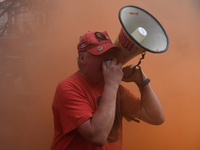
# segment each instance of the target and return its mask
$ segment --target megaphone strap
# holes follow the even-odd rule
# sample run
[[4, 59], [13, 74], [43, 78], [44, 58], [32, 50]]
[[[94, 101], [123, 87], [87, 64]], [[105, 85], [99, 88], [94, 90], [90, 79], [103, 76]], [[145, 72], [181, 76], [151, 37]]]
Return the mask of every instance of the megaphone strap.
[[137, 65], [135, 66], [139, 66], [141, 64], [141, 60], [144, 59], [144, 58], [146, 54], [146, 52], [144, 52], [143, 51], [142, 56], [139, 61]]

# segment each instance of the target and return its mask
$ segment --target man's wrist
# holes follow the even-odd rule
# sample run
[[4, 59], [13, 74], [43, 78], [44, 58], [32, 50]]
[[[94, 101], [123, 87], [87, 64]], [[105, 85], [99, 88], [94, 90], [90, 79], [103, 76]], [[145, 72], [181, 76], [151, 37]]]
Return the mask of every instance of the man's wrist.
[[143, 88], [144, 87], [150, 83], [150, 79], [148, 78], [146, 78], [146, 79], [142, 81], [142, 83], [136, 85], [140, 88]]

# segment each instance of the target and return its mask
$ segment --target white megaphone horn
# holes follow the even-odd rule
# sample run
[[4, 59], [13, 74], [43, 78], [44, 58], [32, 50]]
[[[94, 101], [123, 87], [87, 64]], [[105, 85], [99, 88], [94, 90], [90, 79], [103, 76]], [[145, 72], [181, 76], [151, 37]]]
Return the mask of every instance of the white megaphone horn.
[[119, 19], [122, 26], [121, 30], [119, 34], [114, 43], [116, 45], [120, 47], [121, 51], [116, 56], [118, 60], [124, 64], [133, 58], [140, 54], [143, 54], [143, 59], [146, 52], [157, 53], [161, 53], [165, 52], [168, 48], [169, 44], [169, 40], [166, 32], [162, 26], [159, 22], [155, 17], [145, 10], [139, 7], [131, 5], [127, 5], [127, 6], [122, 7], [119, 12]]

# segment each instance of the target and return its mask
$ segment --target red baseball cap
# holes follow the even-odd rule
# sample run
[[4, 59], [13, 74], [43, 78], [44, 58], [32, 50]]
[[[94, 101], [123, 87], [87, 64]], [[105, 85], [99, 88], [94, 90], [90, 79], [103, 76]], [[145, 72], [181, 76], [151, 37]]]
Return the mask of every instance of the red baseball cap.
[[84, 34], [84, 35], [80, 37], [80, 41], [77, 47], [79, 53], [83, 51], [87, 51], [92, 54], [94, 55], [98, 55], [102, 54], [108, 50], [112, 48], [116, 48], [121, 49], [118, 46], [114, 45], [108, 35], [107, 31], [102, 32], [94, 31], [90, 31]]

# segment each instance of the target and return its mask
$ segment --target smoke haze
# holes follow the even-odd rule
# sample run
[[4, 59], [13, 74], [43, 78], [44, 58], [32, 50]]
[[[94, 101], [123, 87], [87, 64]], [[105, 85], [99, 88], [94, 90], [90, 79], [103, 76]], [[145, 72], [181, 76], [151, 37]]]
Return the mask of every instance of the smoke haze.
[[[199, 38], [200, 32], [199, 28], [200, 24], [199, 1], [195, 0], [160, 1], [154, 0], [137, 0], [133, 1], [129, 0], [120, 1], [120, 0], [100, 1], [88, 0], [84, 1], [78, 0], [60, 0], [52, 5], [48, 5], [44, 7], [50, 18], [48, 23], [41, 27], [36, 20], [32, 20], [33, 30], [43, 34], [37, 34], [28, 38], [14, 39], [8, 41], [4, 40], [0, 40], [0, 57], [1, 61], [0, 88], [1, 92], [0, 103], [0, 115], [1, 119], [0, 124], [0, 149], [10, 150], [14, 149], [19, 150], [42, 150], [49, 149], [53, 136], [53, 117], [51, 109], [51, 105], [56, 87], [59, 82], [73, 73], [78, 70], [77, 63], [77, 51], [76, 47], [80, 36], [86, 32], [94, 30], [102, 31], [107, 30], [113, 42], [116, 38], [121, 28], [118, 18], [118, 12], [120, 8], [126, 5], [136, 5], [146, 10], [156, 17], [165, 29], [169, 37], [170, 45], [168, 51], [162, 54], [156, 54], [148, 53], [142, 61], [141, 66], [146, 75], [151, 79], [151, 84], [159, 98], [166, 116], [166, 120], [164, 124], [160, 126], [154, 126], [141, 122], [140, 124], [124, 121], [123, 144], [123, 150], [130, 150], [134, 149], [147, 150], [151, 149], [158, 150], [189, 150], [187, 149], [196, 150], [200, 149], [200, 121], [199, 100], [200, 96], [198, 87], [200, 83], [200, 62], [199, 57], [200, 53]], [[139, 94], [135, 85], [122, 83], [130, 89], [133, 93]], [[136, 63], [139, 59], [138, 57], [128, 63]]]

